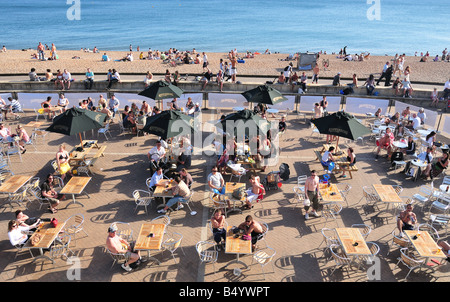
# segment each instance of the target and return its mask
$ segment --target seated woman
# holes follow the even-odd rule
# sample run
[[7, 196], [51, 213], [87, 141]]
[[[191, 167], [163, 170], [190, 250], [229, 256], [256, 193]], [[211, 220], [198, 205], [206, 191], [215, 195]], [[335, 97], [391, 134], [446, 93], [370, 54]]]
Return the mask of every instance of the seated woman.
[[16, 131], [18, 138], [19, 136], [19, 142], [18, 140], [19, 147], [23, 155], [26, 151], [24, 145], [30, 141], [30, 138], [25, 129], [20, 125], [18, 125]]
[[30, 226], [25, 226], [21, 225], [18, 221], [14, 220], [10, 220], [8, 224], [8, 235], [10, 242], [13, 246], [22, 247], [27, 241], [27, 240], [32, 236], [27, 233], [32, 229], [37, 227], [40, 223], [40, 221], [38, 221], [34, 224]]
[[414, 141], [412, 136], [409, 136], [408, 139], [408, 144], [407, 148], [402, 148], [401, 150], [404, 154], [411, 155], [415, 154], [416, 148], [416, 143]]
[[[347, 150], [347, 161], [350, 163], [349, 166], [354, 166], [356, 163], [356, 154], [355, 156], [353, 148], [349, 147]], [[346, 171], [343, 171], [341, 177], [346, 178]]]
[[41, 107], [44, 109], [42, 110], [48, 114], [48, 119], [51, 120], [52, 120], [55, 114], [53, 108], [52, 110], [53, 106], [51, 104], [52, 97], [50, 96], [49, 95], [45, 101], [41, 103]]
[[389, 156], [389, 154], [391, 154], [394, 140], [394, 136], [390, 128], [387, 128], [384, 136], [376, 141], [377, 146], [378, 146], [375, 159], [376, 158], [378, 158], [378, 155], [382, 148], [387, 150]]
[[124, 128], [131, 128], [133, 134], [136, 134], [137, 129], [136, 126], [136, 121], [135, 117], [134, 112], [130, 110], [128, 114], [123, 120], [123, 124]]
[[449, 154], [445, 151], [442, 156], [443, 157], [438, 158], [435, 162], [431, 164], [431, 166], [424, 171], [425, 179], [429, 176], [432, 180], [440, 174], [445, 169], [447, 169], [449, 162]]

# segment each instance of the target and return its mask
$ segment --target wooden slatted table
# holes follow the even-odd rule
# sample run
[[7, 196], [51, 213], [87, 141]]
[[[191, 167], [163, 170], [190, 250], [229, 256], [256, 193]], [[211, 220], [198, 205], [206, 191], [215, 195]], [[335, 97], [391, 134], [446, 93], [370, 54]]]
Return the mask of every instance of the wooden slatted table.
[[233, 263], [239, 263], [243, 264], [247, 269], [249, 267], [243, 262], [239, 260], [239, 255], [242, 254], [252, 254], [252, 247], [251, 240], [242, 240], [240, 235], [238, 238], [233, 237], [235, 236], [232, 231], [232, 226], [228, 226], [227, 230], [226, 239], [225, 251], [226, 253], [237, 254], [237, 259], [234, 260], [230, 262], [225, 266], [227, 266]]
[[[71, 166], [79, 166], [81, 161], [85, 161], [86, 157], [90, 152], [93, 148], [100, 148], [97, 143], [99, 141], [95, 140], [83, 140], [81, 144], [75, 146], [69, 154], [70, 154], [69, 163]], [[82, 147], [82, 151], [77, 151], [78, 147]], [[90, 142], [90, 146], [86, 145], [87, 144], [89, 144]]]
[[420, 231], [420, 235], [417, 230], [405, 230], [404, 232], [409, 240], [420, 256], [426, 258], [425, 264], [428, 263], [429, 258], [437, 258], [442, 259], [447, 257], [442, 251], [439, 247], [436, 242], [427, 231]]
[[[135, 250], [143, 250], [147, 251], [148, 259], [154, 259], [160, 265], [160, 261], [150, 255], [150, 250], [155, 250], [160, 251], [162, 243], [165, 230], [165, 224], [147, 223], [142, 224], [142, 225], [134, 247]], [[150, 234], [153, 234], [153, 237], [150, 237]]]
[[[170, 198], [174, 197], [173, 196], [172, 192], [174, 191], [170, 190], [178, 184], [172, 179], [171, 180], [167, 179], [162, 179], [158, 181], [158, 186], [155, 187], [155, 189], [153, 193], [153, 197], [159, 197], [163, 198], [163, 204], [157, 206], [157, 209], [164, 208], [167, 200], [165, 199]], [[163, 186], [160, 185], [165, 185]]]
[[0, 187], [0, 193], [8, 193], [12, 194], [15, 193], [33, 177], [34, 176], [28, 175], [12, 175], [12, 176], [4, 181]]
[[319, 184], [319, 193], [322, 198], [323, 202], [323, 204], [327, 204], [339, 202], [345, 202], [336, 184], [332, 184], [329, 188], [327, 184], [321, 184], [323, 183]]
[[[243, 187], [245, 190], [246, 184], [244, 183], [230, 182], [226, 182], [225, 185], [225, 193], [233, 202], [233, 208], [227, 211], [227, 212], [234, 211], [238, 211], [242, 214], [242, 210], [238, 208], [236, 208], [236, 198], [233, 197], [232, 194], [236, 189], [241, 188]], [[246, 200], [245, 196], [243, 197], [242, 197], [240, 201], [243, 202]]]
[[373, 186], [376, 192], [379, 197], [381, 202], [383, 202], [387, 204], [387, 209], [389, 209], [390, 204], [396, 204], [401, 203], [401, 204], [405, 203], [399, 196], [395, 190], [392, 186], [393, 185], [388, 185], [374, 184]]
[[[34, 258], [33, 262], [34, 261], [41, 258], [50, 260], [53, 264], [54, 259], [44, 254], [43, 249], [49, 249], [52, 243], [54, 242], [58, 235], [65, 226], [65, 221], [57, 223], [59, 224], [55, 227], [51, 226], [51, 222], [43, 222], [28, 240], [24, 246], [24, 248], [33, 249], [39, 249], [40, 255]], [[34, 237], [39, 236], [42, 237], [37, 244], [33, 245], [31, 243]]]
[[[77, 195], [81, 194], [91, 179], [91, 177], [90, 177], [73, 176], [65, 185], [61, 191], [59, 192], [62, 194], [70, 194], [72, 195], [72, 199], [74, 204], [77, 203], [84, 207], [84, 205], [80, 202], [75, 199], [75, 195]], [[70, 202], [66, 205], [69, 206]]]
[[[364, 256], [370, 256], [371, 252], [366, 243], [363, 236], [358, 228], [336, 228], [336, 233], [339, 240], [347, 256], [351, 257]], [[354, 244], [357, 243], [357, 245]]]

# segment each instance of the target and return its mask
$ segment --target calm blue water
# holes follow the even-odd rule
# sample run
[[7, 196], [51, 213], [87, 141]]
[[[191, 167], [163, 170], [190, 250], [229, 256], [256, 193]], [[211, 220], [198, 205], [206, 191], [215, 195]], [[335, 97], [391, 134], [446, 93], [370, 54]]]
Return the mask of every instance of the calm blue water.
[[368, 51], [379, 55], [401, 53], [413, 55], [415, 51], [439, 55], [445, 47], [450, 47], [448, 8], [444, 8], [443, 1], [395, 0], [380, 0], [380, 20], [368, 20], [366, 11], [373, 5], [364, 0], [349, 0], [345, 1], [327, 0], [304, 1], [284, 0], [249, 0], [245, 1], [229, 0], [169, 0], [163, 1], [125, 0], [80, 0], [80, 20], [69, 21], [66, 14], [73, 2], [69, 0], [0, 0], [1, 24], [0, 44], [10, 49], [35, 48], [39, 41], [48, 44], [55, 43], [58, 49], [78, 49], [84, 47], [92, 48], [96, 46], [103, 50], [128, 50], [130, 44], [143, 50], [153, 49], [166, 50], [172, 47], [183, 50], [195, 48], [200, 51], [226, 52], [235, 48], [239, 51], [249, 50], [262, 52], [266, 49], [287, 53], [325, 50], [329, 53], [335, 52], [347, 45], [347, 53]]

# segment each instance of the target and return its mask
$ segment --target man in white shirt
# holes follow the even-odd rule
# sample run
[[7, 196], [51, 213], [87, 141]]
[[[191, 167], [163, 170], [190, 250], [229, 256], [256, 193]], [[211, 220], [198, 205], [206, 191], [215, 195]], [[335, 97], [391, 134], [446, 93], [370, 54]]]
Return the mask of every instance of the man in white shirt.
[[420, 126], [421, 125], [421, 121], [420, 117], [418, 117], [416, 113], [413, 113], [412, 117], [413, 117], [412, 121], [406, 126], [405, 127], [413, 130], [417, 130]]
[[70, 84], [72, 80], [70, 72], [68, 72], [65, 68], [62, 76], [63, 78], [63, 83], [66, 83], [67, 85], [67, 89], [70, 89]]
[[113, 118], [114, 118], [116, 114], [119, 109], [120, 102], [119, 99], [116, 98], [115, 95], [112, 95], [109, 102], [109, 107], [110, 109], [113, 113]]
[[217, 167], [213, 167], [211, 172], [208, 176], [207, 178], [208, 184], [212, 192], [216, 194], [224, 195], [225, 193], [225, 182], [220, 172], [218, 172], [218, 168]]
[[150, 168], [152, 172], [154, 168], [155, 167], [160, 167], [161, 163], [161, 161], [165, 156], [166, 152], [164, 147], [162, 147], [161, 141], [157, 141], [156, 146], [151, 149], [148, 153], [148, 158], [150, 161]]
[[157, 183], [164, 178], [163, 172], [161, 167], [158, 167], [156, 171], [154, 172], [148, 185], [149, 190], [153, 192], [157, 185], [158, 186], [164, 186], [162, 185]]
[[445, 101], [448, 97], [450, 93], [450, 79], [445, 83], [444, 88], [443, 100]]

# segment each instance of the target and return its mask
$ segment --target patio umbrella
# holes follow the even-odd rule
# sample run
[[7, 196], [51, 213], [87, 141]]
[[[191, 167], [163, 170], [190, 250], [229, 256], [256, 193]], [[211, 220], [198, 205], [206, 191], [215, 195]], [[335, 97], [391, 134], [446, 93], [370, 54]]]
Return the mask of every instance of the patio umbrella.
[[[270, 128], [270, 123], [266, 120], [262, 118], [257, 114], [256, 114], [251, 110], [245, 109], [240, 111], [232, 113], [228, 115], [222, 120], [216, 123], [216, 127], [221, 126], [224, 131], [229, 134], [236, 135], [239, 129], [243, 129], [240, 127], [248, 127], [244, 130], [249, 130], [250, 128], [255, 126], [258, 132], [258, 133], [266, 135], [267, 132]], [[233, 121], [234, 123], [232, 129], [227, 129], [227, 121]], [[245, 134], [248, 135], [248, 131], [246, 131]]]
[[168, 82], [163, 80], [158, 81], [153, 83], [147, 87], [147, 88], [137, 94], [156, 100], [179, 98], [184, 92], [182, 89]]
[[[370, 129], [368, 128], [360, 122], [352, 115], [343, 111], [339, 111], [321, 118], [313, 119], [312, 122], [317, 128], [321, 134], [326, 134], [341, 137], [347, 138], [353, 140], [357, 139], [358, 137], [362, 137], [370, 133]], [[339, 145], [337, 140], [336, 147]]]
[[288, 100], [287, 98], [282, 95], [279, 91], [265, 84], [244, 92], [242, 94], [248, 102], [257, 103], [262, 103], [272, 105], [276, 104], [280, 102]]
[[189, 134], [194, 128], [194, 118], [179, 111], [173, 110], [167, 110], [153, 116], [148, 117], [145, 125], [142, 130], [148, 133], [154, 134], [160, 137], [165, 140], [186, 132], [184, 127], [189, 127]]
[[106, 117], [106, 114], [98, 112], [91, 111], [74, 107], [67, 110], [63, 113], [59, 115], [54, 118], [52, 123], [46, 130], [46, 131], [59, 133], [67, 135], [74, 135], [79, 134], [81, 143], [82, 141], [81, 136], [81, 132], [82, 132], [103, 127], [103, 123]]

